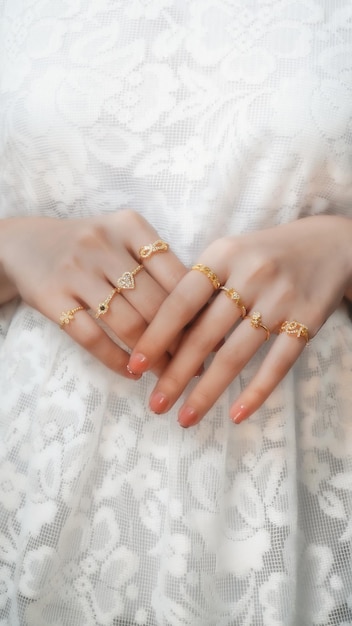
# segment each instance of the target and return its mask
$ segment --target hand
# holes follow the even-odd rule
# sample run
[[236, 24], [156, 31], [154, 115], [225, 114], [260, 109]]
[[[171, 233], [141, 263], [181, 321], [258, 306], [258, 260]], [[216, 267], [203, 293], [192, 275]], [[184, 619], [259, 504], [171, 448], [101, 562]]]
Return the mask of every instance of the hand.
[[[62, 327], [73, 339], [115, 372], [130, 378], [137, 378], [126, 369], [129, 354], [108, 336], [111, 330], [127, 347], [132, 348], [156, 313], [164, 299], [186, 272], [185, 267], [170, 250], [153, 254], [144, 260], [139, 272], [132, 276], [132, 272], [140, 264], [139, 251], [141, 247], [151, 244], [160, 238], [156, 231], [136, 212], [125, 210], [112, 215], [95, 218], [64, 220], [50, 218], [32, 217], [4, 220], [0, 224], [1, 273], [2, 294], [20, 295], [23, 300], [53, 321], [58, 323], [63, 312]], [[160, 373], [169, 359], [165, 351], [155, 362], [154, 372]], [[118, 280], [126, 272], [130, 273], [122, 279], [122, 288], [114, 291]], [[85, 309], [90, 309], [94, 314], [89, 314]]]
[[[330, 216], [314, 216], [269, 229], [237, 237], [226, 237], [214, 242], [197, 261], [212, 269], [226, 288], [238, 290], [249, 317], [242, 320], [240, 314], [245, 312], [221, 290], [209, 301], [214, 289], [208, 277], [199, 271], [190, 271], [177, 285], [172, 293], [164, 302], [150, 325], [136, 345], [130, 359], [129, 366], [137, 375], [153, 366], [182, 327], [189, 326], [175, 355], [158, 381], [150, 399], [150, 406], [153, 411], [162, 413], [170, 409], [213, 348], [229, 333], [228, 338], [218, 350], [212, 362], [179, 411], [179, 423], [185, 427], [198, 423], [227, 387], [266, 340], [269, 332], [278, 333], [283, 322], [295, 320], [308, 328], [310, 340], [338, 305], [352, 283], [352, 220]], [[305, 338], [281, 332], [273, 341], [271, 347], [255, 377], [231, 407], [230, 416], [237, 424], [258, 409], [296, 361], [306, 344]], [[261, 323], [255, 327], [255, 319], [249, 316], [258, 311], [262, 314]]]

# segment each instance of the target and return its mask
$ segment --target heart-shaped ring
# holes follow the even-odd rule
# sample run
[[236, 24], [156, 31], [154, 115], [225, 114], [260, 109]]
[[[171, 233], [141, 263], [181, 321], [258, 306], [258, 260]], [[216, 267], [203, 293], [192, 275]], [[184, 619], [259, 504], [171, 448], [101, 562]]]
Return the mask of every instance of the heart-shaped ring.
[[143, 269], [143, 265], [138, 265], [132, 272], [126, 271], [117, 279], [116, 283], [116, 287], [119, 292], [122, 290], [133, 290], [135, 287], [135, 282], [134, 277]]

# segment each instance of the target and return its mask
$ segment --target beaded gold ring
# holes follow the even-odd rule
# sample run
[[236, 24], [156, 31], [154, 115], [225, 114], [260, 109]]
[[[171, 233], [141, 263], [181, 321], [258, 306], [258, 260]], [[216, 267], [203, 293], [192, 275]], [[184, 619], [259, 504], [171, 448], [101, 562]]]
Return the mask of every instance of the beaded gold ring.
[[74, 320], [75, 314], [75, 313], [79, 311], [84, 310], [84, 306], [79, 306], [70, 310], [62, 312], [59, 318], [59, 325], [62, 330], [66, 324], [67, 325], [72, 321]]

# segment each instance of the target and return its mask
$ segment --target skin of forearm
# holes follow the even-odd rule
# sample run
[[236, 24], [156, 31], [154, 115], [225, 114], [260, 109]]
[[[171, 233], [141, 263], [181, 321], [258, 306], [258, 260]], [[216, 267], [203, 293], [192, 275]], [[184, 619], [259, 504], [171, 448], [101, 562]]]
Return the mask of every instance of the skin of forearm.
[[15, 220], [11, 219], [2, 219], [0, 222], [0, 305], [7, 303], [19, 295], [16, 286], [10, 278], [5, 270], [6, 262], [7, 250], [12, 237], [14, 236], [13, 229], [15, 226]]
[[346, 243], [347, 245], [346, 249], [347, 253], [347, 263], [349, 270], [349, 278], [346, 291], [345, 292], [345, 298], [348, 300], [351, 314], [352, 316], [352, 218], [346, 218], [345, 221], [347, 239]]

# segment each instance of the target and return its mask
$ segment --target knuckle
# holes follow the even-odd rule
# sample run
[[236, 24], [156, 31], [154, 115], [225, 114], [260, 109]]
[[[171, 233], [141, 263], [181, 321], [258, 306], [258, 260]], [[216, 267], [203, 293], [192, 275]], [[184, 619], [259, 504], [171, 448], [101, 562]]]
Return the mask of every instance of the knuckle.
[[155, 316], [159, 310], [162, 304], [165, 300], [165, 297], [156, 294], [149, 291], [144, 300], [143, 307], [144, 305], [144, 315], [147, 319], [149, 323]]
[[89, 254], [105, 245], [107, 240], [105, 228], [100, 224], [90, 222], [83, 225], [71, 236], [69, 246], [60, 252], [60, 256], [57, 262], [57, 269], [59, 276], [61, 272], [64, 276], [69, 272], [82, 268], [87, 253]]
[[[217, 354], [215, 358], [219, 361], [219, 366], [225, 370], [226, 372], [235, 373], [236, 369], [236, 365], [238, 364], [238, 359], [235, 364], [235, 361], [234, 356], [228, 351], [224, 351], [220, 350]], [[241, 364], [239, 364], [240, 368]]]
[[123, 221], [128, 223], [128, 225], [132, 228], [138, 228], [145, 225], [145, 219], [136, 211], [132, 209], [128, 208], [124, 209], [119, 212], [119, 216]]
[[103, 331], [96, 324], [92, 324], [89, 328], [84, 329], [85, 331], [79, 338], [81, 345], [88, 351], [93, 353], [97, 351], [98, 348], [101, 341], [102, 333]]
[[294, 284], [290, 282], [291, 283], [286, 283], [284, 284], [282, 289], [281, 290], [280, 299], [283, 304], [286, 305], [292, 306], [292, 304], [296, 301], [297, 297], [297, 286]]
[[140, 337], [145, 329], [145, 324], [140, 320], [135, 318], [130, 317], [127, 323], [123, 324], [119, 330], [117, 330], [117, 335], [124, 341], [129, 345], [132, 343], [134, 344], [136, 340]]
[[66, 276], [71, 274], [79, 268], [81, 264], [80, 260], [80, 256], [77, 252], [71, 251], [67, 251], [59, 258], [57, 266], [58, 278]]
[[214, 360], [218, 366], [220, 368], [224, 371], [229, 372], [233, 376], [245, 366], [248, 359], [242, 352], [239, 348], [234, 355], [233, 350], [229, 349], [227, 341], [226, 340], [224, 344], [216, 354]]
[[236, 246], [236, 241], [234, 237], [226, 236], [219, 238], [215, 239], [209, 246], [207, 251], [209, 255], [209, 258], [215, 257], [216, 258], [229, 259], [233, 256]]
[[86, 250], [90, 250], [95, 248], [101, 245], [101, 243], [106, 241], [106, 231], [105, 227], [102, 223], [96, 222], [89, 222], [84, 224], [84, 226], [77, 230], [76, 237], [74, 243], [74, 249], [77, 250], [83, 249]]
[[269, 395], [270, 391], [264, 384], [256, 383], [247, 389], [247, 393], [250, 398], [250, 402], [252, 406], [259, 407]]
[[107, 240], [107, 232], [102, 224], [98, 223], [89, 222], [77, 229], [70, 240], [70, 244], [66, 249], [62, 251], [58, 259], [56, 268], [58, 273], [58, 277], [67, 275], [73, 272], [84, 268], [87, 255], [91, 255], [94, 251], [106, 246]]
[[254, 251], [251, 256], [248, 262], [249, 279], [254, 280], [260, 282], [272, 280], [279, 275], [279, 264], [277, 259], [273, 255], [269, 256], [266, 252], [264, 255], [261, 251]]
[[189, 341], [192, 346], [193, 351], [201, 354], [208, 353], [214, 346], [216, 342], [213, 338], [209, 328], [207, 333], [200, 324], [198, 325], [196, 324], [191, 330], [189, 336]]
[[175, 397], [179, 393], [180, 389], [184, 386], [182, 381], [175, 371], [175, 373], [170, 372], [166, 372], [163, 376], [162, 381], [163, 387], [167, 392], [168, 396]]
[[170, 324], [176, 329], [179, 328], [183, 328], [190, 320], [194, 316], [193, 307], [193, 301], [192, 294], [190, 294], [185, 290], [178, 290], [171, 293], [168, 298], [165, 299], [162, 305], [159, 309], [165, 319], [168, 319]]
[[198, 407], [202, 409], [200, 410], [207, 410], [208, 407], [213, 403], [213, 399], [210, 393], [206, 387], [202, 387], [198, 386], [194, 393], [195, 402], [197, 406]]
[[275, 290], [275, 299], [272, 303], [273, 308], [280, 310], [291, 310], [294, 306], [297, 301], [298, 296], [297, 287], [292, 281], [285, 280], [278, 284]]

